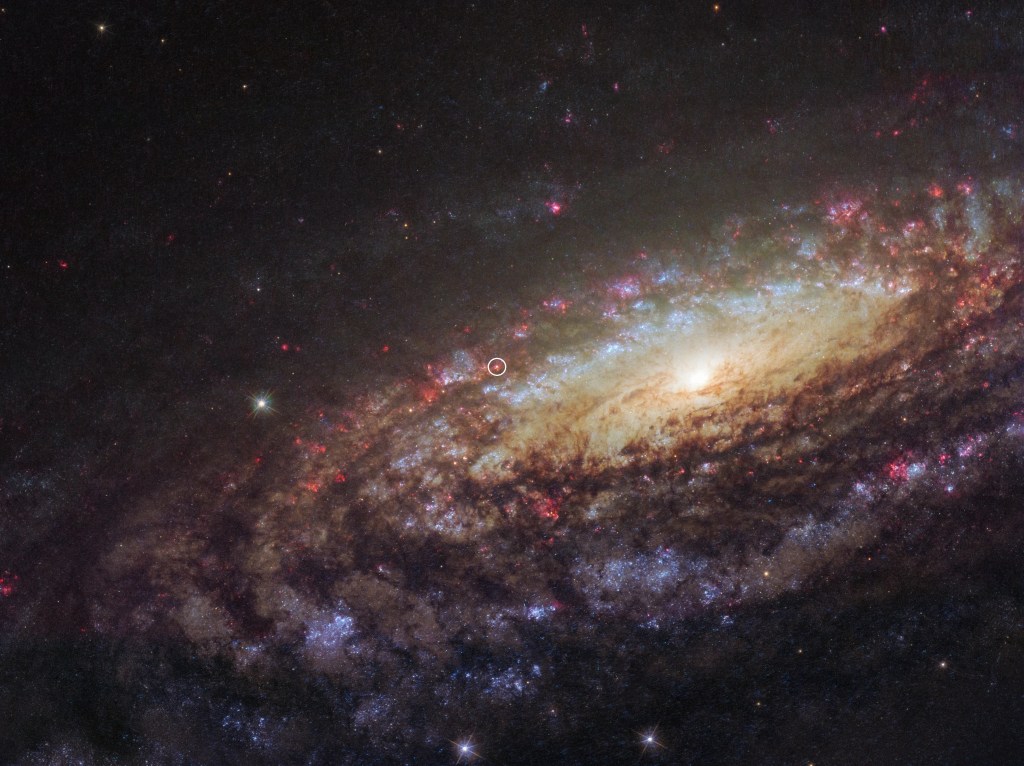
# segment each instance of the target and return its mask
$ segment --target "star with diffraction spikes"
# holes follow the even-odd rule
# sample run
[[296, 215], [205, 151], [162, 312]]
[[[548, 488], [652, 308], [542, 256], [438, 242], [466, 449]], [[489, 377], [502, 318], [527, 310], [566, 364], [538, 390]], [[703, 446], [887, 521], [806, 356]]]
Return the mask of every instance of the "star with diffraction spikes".
[[249, 396], [250, 408], [250, 417], [262, 416], [265, 415], [276, 414], [277, 410], [272, 406], [273, 401], [271, 392], [261, 392]]
[[482, 757], [477, 751], [472, 736], [456, 741], [451, 741], [457, 758], [456, 763], [469, 763]]
[[657, 727], [640, 732], [638, 734], [642, 748], [642, 756], [663, 748], [664, 744], [658, 739]]

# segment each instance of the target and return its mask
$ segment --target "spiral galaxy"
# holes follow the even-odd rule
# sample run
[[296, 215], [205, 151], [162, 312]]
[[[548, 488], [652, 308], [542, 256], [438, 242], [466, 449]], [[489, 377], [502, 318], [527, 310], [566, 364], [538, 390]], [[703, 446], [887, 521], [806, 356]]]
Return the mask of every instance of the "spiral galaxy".
[[1024, 675], [1024, 515], [1024, 156], [1021, 139], [1021, 10], [1003, 6], [714, 3], [587, 8], [525, 2], [422, 7], [330, 2], [242, 11], [212, 1], [199, 12], [110, 7], [92, 16], [0, 7], [0, 34], [9, 50], [10, 221], [0, 238], [0, 348], [11, 362], [0, 377], [0, 720], [0, 763], [41, 764], [706, 764], [1019, 763]]
[[[359, 687], [381, 672], [401, 685], [399, 656], [410, 656], [421, 674], [445, 677], [456, 644], [468, 639], [497, 654], [522, 651], [523, 632], [539, 630], [556, 642], [599, 632], [608, 620], [669, 631], [698, 615], [727, 615], [838, 576], [867, 548], [902, 545], [888, 535], [895, 523], [926, 531], [936, 514], [985, 482], [992, 454], [1019, 452], [1024, 431], [1017, 371], [1021, 320], [1019, 253], [1024, 187], [1016, 178], [892, 194], [780, 207], [769, 217], [744, 219], [706, 248], [699, 274], [684, 266], [695, 258], [685, 252], [642, 253], [625, 274], [516, 312], [516, 325], [496, 329], [483, 343], [446, 352], [416, 376], [352, 394], [348, 407], [322, 401], [310, 418], [277, 434], [286, 444], [271, 463], [258, 456], [218, 491], [197, 494], [179, 486], [148, 501], [103, 561], [104, 595], [91, 607], [95, 629], [105, 634], [182, 636], [200, 652], [229, 660], [238, 670], [269, 673], [281, 645], [291, 646], [303, 667]], [[480, 675], [475, 694], [526, 699], [544, 664], [516, 662]], [[499, 351], [509, 362], [506, 376], [488, 376], [485, 361]]]

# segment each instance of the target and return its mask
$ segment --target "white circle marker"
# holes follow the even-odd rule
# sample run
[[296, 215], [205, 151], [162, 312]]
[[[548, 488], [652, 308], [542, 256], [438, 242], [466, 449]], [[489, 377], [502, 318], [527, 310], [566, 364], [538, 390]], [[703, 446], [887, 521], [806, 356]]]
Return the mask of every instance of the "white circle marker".
[[507, 363], [501, 357], [495, 357], [488, 361], [487, 366], [487, 370], [489, 374], [495, 377], [500, 377], [504, 375], [507, 370]]

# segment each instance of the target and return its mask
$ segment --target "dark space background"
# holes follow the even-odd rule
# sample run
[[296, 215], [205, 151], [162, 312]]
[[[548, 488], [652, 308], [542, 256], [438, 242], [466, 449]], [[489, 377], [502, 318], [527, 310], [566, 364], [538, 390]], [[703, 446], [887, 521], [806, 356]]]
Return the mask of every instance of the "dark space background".
[[[482, 632], [468, 637], [442, 627], [434, 650], [397, 650], [357, 672], [313, 663], [281, 624], [252, 614], [242, 585], [230, 641], [221, 642], [180, 617], [153, 617], [145, 630], [126, 617], [156, 578], [109, 564], [165, 514], [190, 529], [227, 481], [243, 487], [235, 505], [262, 504], [273, 479], [231, 473], [259, 453], [270, 476], [288, 473], [291, 427], [328, 407], [419, 377], [431, 361], [515, 318], [518, 308], [618, 272], [632, 253], [713, 238], [730, 215], [769, 215], [782, 200], [810, 200], [839, 187], [884, 191], [970, 177], [978, 184], [1020, 172], [1024, 9], [1000, 3], [752, 2], [632, 4], [259, 2], [27, 3], [9, 0], [0, 13], [0, 612], [0, 760], [13, 764], [456, 763], [462, 741], [485, 763], [1010, 764], [1024, 762], [1024, 602], [1021, 450], [995, 450], [952, 505], [921, 492], [891, 502], [904, 513], [855, 558], [767, 599], [696, 612], [649, 630], [621, 615], [600, 619], [585, 608], [557, 631], [526, 625], [513, 649]], [[882, 406], [876, 432], [848, 435], [836, 453], [902, 436], [925, 443], [996, 425], [952, 377], [942, 398], [950, 419], [897, 425]], [[376, 614], [395, 611], [458, 546], [409, 541], [397, 584], [377, 599]], [[525, 696], [479, 692], [490, 688], [518, 658], [545, 667], [541, 690]], [[1021, 362], [1009, 342], [984, 373], [1019, 402]], [[256, 539], [245, 515], [209, 533], [215, 539]], [[987, 332], [1011, 336], [1020, 304], [1008, 301]], [[504, 591], [452, 586], [456, 602], [499, 600]], [[358, 553], [316, 571], [324, 588], [333, 565], [370, 576]], [[258, 667], [239, 662], [239, 640], [263, 640]], [[274, 417], [252, 417], [250, 396], [273, 392]], [[228, 566], [197, 587], [219, 595], [236, 572]], [[1020, 230], [996, 238], [1005, 259], [1019, 258]], [[361, 544], [372, 559], [381, 537], [368, 530]], [[514, 550], [487, 571], [510, 573]], [[795, 493], [794, 508], [817, 502]]]

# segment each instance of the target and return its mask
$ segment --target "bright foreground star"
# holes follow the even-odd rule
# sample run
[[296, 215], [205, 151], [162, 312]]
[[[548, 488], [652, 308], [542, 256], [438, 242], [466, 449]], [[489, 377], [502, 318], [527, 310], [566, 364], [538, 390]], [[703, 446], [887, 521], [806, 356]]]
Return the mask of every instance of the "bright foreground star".
[[276, 412], [272, 405], [272, 399], [270, 393], [260, 393], [249, 396], [252, 416], [266, 414], [270, 414]]
[[475, 745], [469, 737], [458, 742], [452, 742], [457, 758], [456, 763], [460, 763], [469, 762], [479, 757]]
[[657, 737], [657, 729], [655, 728], [640, 733], [640, 742], [643, 749], [642, 751], [645, 755], [648, 751], [658, 749], [664, 746], [662, 744]]

